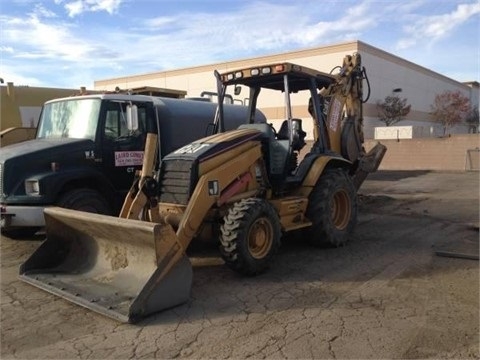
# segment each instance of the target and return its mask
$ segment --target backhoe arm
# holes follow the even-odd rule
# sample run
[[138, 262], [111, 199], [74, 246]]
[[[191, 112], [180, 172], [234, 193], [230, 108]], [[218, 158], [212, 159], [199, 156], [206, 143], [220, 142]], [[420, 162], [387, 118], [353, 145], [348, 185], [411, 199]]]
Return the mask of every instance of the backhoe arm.
[[352, 56], [348, 55], [344, 58], [340, 73], [336, 77], [336, 81], [327, 88], [320, 91], [320, 95], [327, 99], [328, 105], [328, 112], [326, 122], [327, 130], [332, 150], [340, 154], [342, 151], [342, 129], [341, 125], [345, 114], [348, 119], [354, 122], [356, 130], [357, 143], [363, 144], [362, 93], [362, 78], [361, 59], [360, 54], [357, 53]]
[[328, 134], [332, 150], [341, 155], [354, 164], [351, 173], [352, 179], [357, 191], [369, 173], [377, 170], [381, 162], [386, 151], [386, 147], [379, 143], [367, 153], [363, 146], [364, 142], [363, 123], [363, 104], [366, 100], [363, 99], [363, 80], [368, 80], [364, 70], [361, 65], [361, 55], [357, 53], [353, 55], [348, 55], [344, 57], [343, 64], [340, 72], [337, 76], [337, 81], [321, 92], [321, 95], [327, 98], [329, 103], [326, 124]]

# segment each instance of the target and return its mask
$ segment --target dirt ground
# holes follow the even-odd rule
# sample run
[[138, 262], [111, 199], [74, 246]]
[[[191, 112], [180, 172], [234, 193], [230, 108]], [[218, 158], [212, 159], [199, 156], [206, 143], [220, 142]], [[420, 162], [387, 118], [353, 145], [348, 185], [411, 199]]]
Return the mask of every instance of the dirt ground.
[[104, 359], [159, 358], [211, 358], [408, 359], [456, 359], [479, 359], [479, 261], [466, 258], [478, 256], [479, 173], [397, 172], [382, 172], [373, 174], [358, 193], [360, 206], [358, 224], [350, 242], [345, 247], [318, 249], [309, 246], [297, 237], [285, 239], [280, 253], [268, 272], [258, 277], [247, 278], [237, 275], [222, 265], [195, 267], [191, 300], [186, 304], [150, 317], [136, 325], [122, 324], [19, 281], [17, 277], [19, 265], [41, 244], [39, 239], [16, 241], [3, 237], [1, 243], [1, 359], [60, 359], [81, 358]]

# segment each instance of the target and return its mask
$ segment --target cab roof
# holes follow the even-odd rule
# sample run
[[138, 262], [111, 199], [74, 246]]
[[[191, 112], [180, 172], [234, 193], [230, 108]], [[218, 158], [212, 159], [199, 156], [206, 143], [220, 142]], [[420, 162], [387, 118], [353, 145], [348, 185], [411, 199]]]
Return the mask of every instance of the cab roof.
[[60, 98], [53, 99], [46, 102], [47, 103], [62, 101], [68, 100], [85, 99], [93, 99], [91, 98], [98, 99], [114, 100], [125, 101], [150, 101], [150, 102], [154, 101], [155, 97], [146, 95], [138, 95], [116, 94], [108, 93], [106, 94], [93, 94], [77, 95], [68, 97]]
[[312, 77], [316, 83], [317, 89], [325, 88], [337, 80], [334, 75], [329, 74], [303, 66], [287, 62], [251, 67], [230, 71], [221, 74], [221, 80], [224, 85], [243, 85], [251, 87], [260, 87], [280, 91], [284, 91], [284, 83], [283, 76], [288, 73], [289, 81], [289, 88], [291, 92], [295, 92], [309, 89]]

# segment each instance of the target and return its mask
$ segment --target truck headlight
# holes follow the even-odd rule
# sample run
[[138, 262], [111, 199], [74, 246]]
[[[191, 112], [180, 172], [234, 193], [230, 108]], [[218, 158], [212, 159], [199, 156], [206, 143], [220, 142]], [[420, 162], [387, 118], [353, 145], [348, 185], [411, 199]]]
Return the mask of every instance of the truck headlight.
[[27, 195], [36, 196], [40, 195], [40, 188], [39, 181], [37, 180], [26, 180], [25, 183], [25, 192]]

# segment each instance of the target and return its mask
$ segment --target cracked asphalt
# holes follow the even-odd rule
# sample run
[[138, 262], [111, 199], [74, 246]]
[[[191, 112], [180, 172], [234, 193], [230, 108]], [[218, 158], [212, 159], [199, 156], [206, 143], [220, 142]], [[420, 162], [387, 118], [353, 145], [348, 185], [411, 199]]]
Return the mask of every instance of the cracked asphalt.
[[40, 244], [41, 238], [17, 241], [1, 237], [1, 359], [89, 359], [186, 358], [353, 359], [415, 358], [452, 359], [479, 358], [479, 261], [464, 258], [437, 256], [437, 250], [478, 256], [479, 174], [474, 172], [458, 173], [416, 172], [379, 172], [366, 181], [359, 194], [360, 209], [358, 224], [350, 242], [344, 247], [319, 249], [308, 246], [299, 235], [284, 239], [281, 250], [267, 274], [252, 278], [241, 277], [215, 261], [194, 267], [194, 281], [189, 303], [150, 317], [135, 325], [122, 324], [17, 280], [19, 266]]

